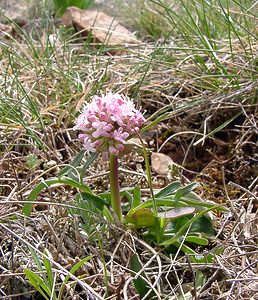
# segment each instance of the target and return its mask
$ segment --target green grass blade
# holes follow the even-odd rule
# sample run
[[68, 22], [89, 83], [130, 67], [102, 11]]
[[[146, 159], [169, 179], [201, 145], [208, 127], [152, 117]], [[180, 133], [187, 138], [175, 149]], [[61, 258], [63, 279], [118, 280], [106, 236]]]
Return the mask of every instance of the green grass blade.
[[39, 271], [43, 271], [42, 263], [41, 263], [40, 259], [37, 254], [33, 249], [34, 248], [29, 247], [32, 257], [36, 264]]
[[239, 113], [224, 122], [219, 126], [206, 135], [204, 136], [193, 144], [195, 146], [202, 142], [208, 137], [209, 137], [218, 132], [227, 126], [239, 116], [243, 113], [241, 112], [239, 112]]

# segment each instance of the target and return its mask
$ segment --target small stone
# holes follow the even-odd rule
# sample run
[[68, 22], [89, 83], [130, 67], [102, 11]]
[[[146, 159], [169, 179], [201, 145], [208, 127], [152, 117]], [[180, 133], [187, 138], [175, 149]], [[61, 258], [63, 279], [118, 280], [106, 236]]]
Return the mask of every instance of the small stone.
[[151, 158], [151, 160], [152, 170], [156, 173], [160, 175], [168, 175], [169, 173], [169, 168], [172, 164], [173, 166], [173, 160], [168, 156], [162, 153], [152, 153]]
[[43, 167], [46, 171], [47, 170], [51, 168], [56, 166], [57, 164], [58, 163], [54, 160], [51, 160], [49, 161], [45, 163], [44, 163]]

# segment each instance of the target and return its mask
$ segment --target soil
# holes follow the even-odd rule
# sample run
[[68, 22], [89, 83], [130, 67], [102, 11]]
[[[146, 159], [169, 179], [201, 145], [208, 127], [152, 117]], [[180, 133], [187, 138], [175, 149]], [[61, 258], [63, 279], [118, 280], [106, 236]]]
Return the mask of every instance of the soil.
[[[13, 20], [14, 19], [23, 17], [27, 15], [28, 9], [28, 1], [24, 0], [0, 0], [0, 11], [3, 15], [4, 14], [9, 18]], [[4, 18], [1, 15], [0, 19]]]

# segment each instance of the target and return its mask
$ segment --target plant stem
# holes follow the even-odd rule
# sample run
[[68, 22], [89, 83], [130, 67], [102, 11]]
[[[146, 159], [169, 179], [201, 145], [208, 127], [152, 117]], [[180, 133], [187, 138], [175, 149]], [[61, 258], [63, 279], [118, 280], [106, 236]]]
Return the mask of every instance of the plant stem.
[[111, 200], [111, 204], [112, 208], [121, 222], [122, 219], [122, 214], [121, 203], [119, 187], [118, 165], [118, 157], [114, 155], [110, 154], [110, 165], [109, 163], [110, 169], [110, 182]]

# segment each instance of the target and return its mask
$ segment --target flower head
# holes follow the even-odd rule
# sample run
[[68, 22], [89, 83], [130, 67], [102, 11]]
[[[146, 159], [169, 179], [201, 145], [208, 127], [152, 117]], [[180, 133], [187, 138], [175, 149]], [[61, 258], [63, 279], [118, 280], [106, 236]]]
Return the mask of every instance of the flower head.
[[83, 131], [83, 134], [80, 134], [79, 137], [88, 153], [97, 151], [102, 152], [104, 160], [108, 158], [109, 154], [116, 155], [123, 151], [126, 140], [129, 136], [135, 134], [143, 124], [146, 121], [141, 112], [137, 110], [131, 100], [118, 94], [112, 94], [110, 93], [102, 97], [94, 96], [92, 102], [86, 105], [83, 111], [76, 120], [76, 124], [74, 128]]

